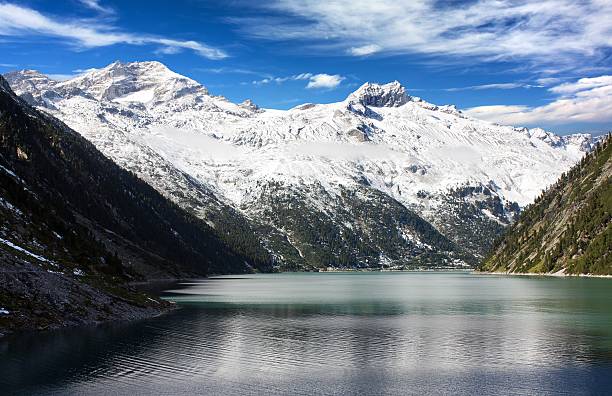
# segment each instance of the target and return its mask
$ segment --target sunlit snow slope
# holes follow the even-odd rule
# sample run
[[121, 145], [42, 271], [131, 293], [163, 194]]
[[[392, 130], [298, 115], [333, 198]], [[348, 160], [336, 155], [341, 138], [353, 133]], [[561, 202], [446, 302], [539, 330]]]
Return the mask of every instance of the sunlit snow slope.
[[590, 135], [558, 136], [543, 130], [502, 126], [467, 117], [453, 106], [437, 106], [409, 95], [398, 82], [382, 85], [366, 83], [342, 102], [327, 104], [305, 104], [286, 111], [261, 109], [249, 101], [237, 105], [222, 97], [212, 95], [196, 81], [174, 73], [158, 62], [116, 63], [60, 83], [32, 70], [6, 74], [13, 89], [30, 103], [51, 113], [93, 142], [104, 154], [135, 173], [171, 199], [206, 220], [228, 239], [244, 228], [256, 238], [255, 242], [269, 251], [280, 269], [325, 266], [398, 266], [473, 263], [518, 212], [589, 150], [592, 142]]

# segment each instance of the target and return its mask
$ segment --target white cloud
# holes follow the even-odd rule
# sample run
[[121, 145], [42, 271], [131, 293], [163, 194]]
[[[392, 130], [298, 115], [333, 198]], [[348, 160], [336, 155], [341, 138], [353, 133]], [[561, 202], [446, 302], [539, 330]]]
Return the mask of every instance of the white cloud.
[[314, 76], [310, 73], [303, 73], [284, 77], [278, 77], [270, 76], [260, 80], [254, 80], [252, 83], [255, 85], [263, 85], [271, 83], [275, 83], [280, 84], [289, 81], [307, 80]]
[[217, 74], [235, 74], [252, 75], [261, 76], [269, 78], [273, 78], [270, 74], [254, 70], [247, 69], [243, 68], [229, 67], [219, 67], [217, 68], [195, 68], [195, 70], [208, 73]]
[[357, 56], [364, 56], [373, 54], [379, 52], [381, 49], [381, 47], [375, 44], [368, 44], [370, 45], [365, 45], [358, 47], [351, 47], [348, 52], [352, 55]]
[[98, 70], [99, 69], [93, 68], [89, 68], [87, 69], [76, 69], [71, 71], [73, 72], [69, 73], [47, 73], [46, 76], [53, 80], [60, 81], [70, 80], [71, 79], [83, 74]]
[[115, 12], [112, 8], [103, 6], [101, 5], [99, 0], [77, 0], [86, 7], [98, 12], [106, 14], [110, 14]]
[[544, 77], [536, 79], [536, 83], [543, 86], [548, 86], [559, 83], [563, 79], [556, 77]]
[[305, 88], [312, 89], [332, 89], [338, 86], [345, 78], [339, 75], [318, 74], [311, 77], [309, 82]]
[[51, 80], [62, 81], [68, 80], [75, 77], [78, 74], [47, 74], [47, 78], [48, 76]]
[[520, 105], [489, 105], [487, 106], [479, 106], [466, 109], [463, 112], [475, 118], [503, 124], [511, 124], [518, 125], [523, 122], [514, 122], [524, 114], [530, 110], [528, 106]]
[[382, 1], [360, 0], [273, 0], [264, 6], [283, 16], [271, 23], [260, 18], [234, 18], [241, 29], [254, 37], [270, 40], [300, 40], [312, 46], [359, 56], [376, 52], [438, 54], [483, 57], [487, 59], [508, 59], [525, 58], [544, 63], [578, 60], [577, 54], [584, 56], [597, 56], [600, 51], [612, 47], [612, 0], [541, 0], [536, 2], [528, 0], [475, 0], [455, 6], [436, 0], [392, 0]]
[[563, 94], [570, 94], [585, 90], [599, 87], [612, 86], [612, 75], [604, 75], [599, 77], [589, 78], [582, 78], [575, 82], [571, 83], [565, 83], [554, 87], [549, 90], [552, 92]]
[[85, 69], [77, 69], [73, 70], [73, 73], [82, 74], [92, 72], [98, 70], [97, 68], [89, 68]]
[[172, 55], [180, 53], [183, 51], [183, 48], [175, 46], [165, 46], [160, 48], [155, 51], [157, 54], [168, 55]]
[[339, 75], [331, 75], [323, 73], [322, 74], [304, 73], [283, 77], [267, 77], [263, 79], [251, 81], [253, 85], [263, 85], [273, 83], [281, 84], [288, 81], [296, 81], [307, 80], [308, 82], [305, 88], [312, 89], [324, 89], [322, 88], [331, 89], [336, 87], [346, 78]]
[[612, 122], [612, 76], [601, 76], [592, 78], [584, 78], [572, 83], [567, 83], [555, 86], [549, 89], [550, 92], [561, 94], [557, 99], [550, 103], [542, 106], [531, 107], [522, 105], [505, 105], [483, 106], [471, 108], [463, 112], [473, 117], [503, 124], [517, 125], [540, 124], [560, 124], [580, 122], [605, 123]]
[[474, 90], [500, 89], [504, 90], [520, 88], [531, 88], [535, 85], [520, 83], [494, 83], [492, 84], [487, 84], [470, 86], [453, 88], [448, 88], [444, 90], [448, 91], [453, 92], [455, 91]]
[[63, 39], [79, 47], [88, 48], [103, 47], [118, 44], [143, 45], [160, 45], [164, 48], [190, 49], [199, 55], [211, 59], [222, 59], [227, 57], [226, 53], [221, 50], [196, 41], [184, 41], [150, 35], [122, 32], [111, 26], [79, 20], [62, 20], [44, 15], [37, 11], [26, 7], [5, 3], [0, 3], [0, 36], [21, 36], [34, 35], [56, 37]]

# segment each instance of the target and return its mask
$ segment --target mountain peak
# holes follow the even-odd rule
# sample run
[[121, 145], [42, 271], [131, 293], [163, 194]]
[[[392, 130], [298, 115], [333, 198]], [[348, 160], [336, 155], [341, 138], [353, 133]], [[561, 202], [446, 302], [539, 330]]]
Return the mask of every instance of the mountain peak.
[[14, 92], [18, 95], [33, 91], [40, 91], [48, 89], [57, 82], [36, 70], [24, 69], [25, 70], [13, 71], [5, 74], [4, 77]]
[[7, 73], [5, 74], [14, 75], [27, 76], [35, 78], [36, 77], [42, 77], [47, 78], [47, 76], [36, 70], [30, 69], [21, 69], [23, 70], [18, 70]]
[[124, 79], [136, 79], [134, 78], [159, 80], [166, 79], [176, 79], [193, 80], [174, 72], [161, 62], [156, 61], [126, 62], [116, 61], [100, 69], [92, 69], [76, 78], [81, 80], [100, 79], [111, 79], [117, 81]]
[[167, 101], [196, 91], [204, 94], [208, 94], [207, 90], [195, 81], [172, 71], [165, 65], [157, 61], [149, 61], [124, 63], [116, 61], [103, 68], [93, 70], [68, 81], [64, 85], [78, 87], [88, 92], [98, 99], [112, 100], [130, 102], [151, 103]]
[[12, 84], [13, 81], [43, 81], [47, 82], [52, 81], [49, 77], [36, 70], [28, 69], [24, 69], [22, 70], [18, 70], [10, 72], [3, 74], [7, 81]]
[[158, 61], [122, 62], [118, 60], [101, 69], [103, 70], [126, 71], [131, 71], [132, 73], [141, 72], [148, 72], [152, 71], [173, 74], [179, 75], [170, 70], [167, 66], [162, 63]]
[[397, 81], [395, 81], [385, 84], [380, 84], [367, 82], [365, 83], [348, 97], [348, 101], [356, 101], [365, 106], [380, 107], [397, 107], [402, 105], [409, 101], [410, 97], [407, 93], [405, 88]]
[[247, 99], [240, 103], [240, 106], [254, 111], [259, 111], [260, 109], [258, 105], [254, 103], [251, 99]]

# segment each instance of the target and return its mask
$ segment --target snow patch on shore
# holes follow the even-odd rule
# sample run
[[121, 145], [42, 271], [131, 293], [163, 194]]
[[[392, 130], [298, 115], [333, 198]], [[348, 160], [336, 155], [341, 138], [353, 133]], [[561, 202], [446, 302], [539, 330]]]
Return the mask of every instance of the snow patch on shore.
[[0, 238], [0, 243], [2, 243], [16, 250], [34, 258], [40, 261], [48, 263], [54, 266], [57, 266], [57, 264], [50, 260], [44, 257], [34, 253], [15, 244], [10, 241], [6, 240], [7, 239]]

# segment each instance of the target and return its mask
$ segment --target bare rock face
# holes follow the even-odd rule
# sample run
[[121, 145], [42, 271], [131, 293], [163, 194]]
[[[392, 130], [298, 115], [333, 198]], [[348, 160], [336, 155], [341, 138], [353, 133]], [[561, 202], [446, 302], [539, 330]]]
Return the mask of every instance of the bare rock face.
[[358, 128], [354, 128], [348, 132], [348, 135], [354, 138], [358, 141], [361, 142], [365, 142], [370, 140], [366, 133]]
[[[27, 92], [34, 92], [47, 89], [54, 84], [53, 80], [39, 72], [34, 70], [22, 70], [8, 73], [4, 76], [10, 83], [10, 88], [15, 91], [18, 95]], [[5, 84], [8, 89], [8, 84], [5, 80], [2, 84]]]
[[250, 110], [254, 112], [261, 112], [261, 108], [250, 99], [247, 99], [241, 103], [240, 106], [246, 109]]
[[405, 88], [397, 81], [396, 81], [382, 85], [370, 83], [366, 83], [359, 88], [359, 89], [349, 96], [349, 100], [352, 101], [358, 102], [365, 106], [380, 107], [398, 107], [410, 101], [410, 97], [406, 92]]

